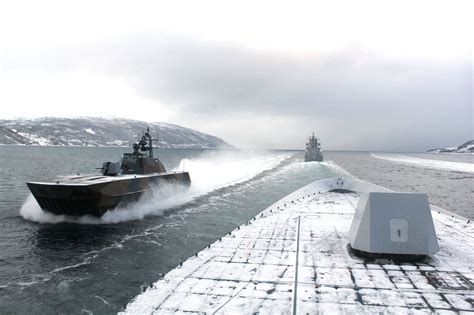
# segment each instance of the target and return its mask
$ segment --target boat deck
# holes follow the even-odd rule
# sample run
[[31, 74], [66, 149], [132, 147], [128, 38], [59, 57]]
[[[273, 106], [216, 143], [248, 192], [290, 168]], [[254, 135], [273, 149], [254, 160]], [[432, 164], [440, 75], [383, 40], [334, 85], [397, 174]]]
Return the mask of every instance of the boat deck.
[[167, 172], [167, 173], [136, 174], [122, 174], [115, 176], [107, 176], [99, 174], [75, 175], [58, 176], [45, 181], [37, 182], [30, 182], [33, 184], [50, 185], [54, 185], [59, 184], [64, 185], [85, 186], [93, 184], [104, 183], [112, 182], [122, 180], [128, 180], [138, 178], [147, 178], [159, 176], [172, 175], [177, 173], [171, 173]]
[[360, 194], [369, 191], [387, 191], [387, 189], [361, 181], [349, 179], [327, 179], [310, 184], [284, 198], [265, 210], [252, 220], [233, 231], [172, 270], [129, 303], [123, 313], [181, 313], [188, 312], [211, 313], [262, 313], [266, 314], [285, 313], [362, 313], [375, 312], [418, 313], [474, 311], [474, 227], [468, 220], [435, 207], [432, 212], [441, 251], [419, 263], [399, 263], [388, 260], [366, 260], [353, 255], [348, 249], [347, 235]]

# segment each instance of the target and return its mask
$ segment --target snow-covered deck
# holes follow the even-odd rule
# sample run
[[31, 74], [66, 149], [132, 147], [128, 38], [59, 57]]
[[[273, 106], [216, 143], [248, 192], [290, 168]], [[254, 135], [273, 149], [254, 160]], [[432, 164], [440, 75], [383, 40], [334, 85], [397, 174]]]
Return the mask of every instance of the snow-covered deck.
[[[271, 206], [245, 225], [241, 226], [171, 271], [128, 304], [123, 312], [132, 314], [196, 312], [203, 313], [262, 313], [266, 314], [285, 313], [362, 313], [373, 312], [422, 313], [464, 311], [474, 311], [474, 223], [432, 206], [433, 215], [441, 252], [420, 263], [396, 263], [386, 260], [369, 261], [354, 256], [349, 252], [347, 235], [355, 208], [360, 194], [369, 191], [388, 191], [384, 188], [354, 179], [328, 179], [315, 182], [298, 190]], [[350, 193], [333, 191], [335, 188], [354, 191]]]

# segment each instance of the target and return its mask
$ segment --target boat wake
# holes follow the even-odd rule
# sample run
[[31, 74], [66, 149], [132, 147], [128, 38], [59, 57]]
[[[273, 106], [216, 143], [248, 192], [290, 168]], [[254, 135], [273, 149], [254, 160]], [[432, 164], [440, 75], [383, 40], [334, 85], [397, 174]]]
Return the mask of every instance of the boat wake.
[[27, 197], [19, 212], [25, 219], [41, 223], [57, 223], [64, 222], [84, 224], [110, 224], [133, 220], [138, 220], [150, 215], [161, 215], [166, 210], [183, 205], [219, 189], [248, 181], [263, 172], [273, 169], [285, 160], [291, 157], [290, 153], [259, 153], [244, 151], [211, 151], [193, 159], [183, 159], [177, 168], [171, 171], [180, 171], [184, 169], [190, 173], [192, 183], [189, 189], [177, 184], [165, 184], [156, 186], [135, 203], [106, 212], [100, 219], [89, 215], [76, 217], [77, 216], [57, 215], [43, 211], [31, 194]]
[[398, 154], [372, 153], [371, 152], [371, 156], [375, 158], [380, 159], [388, 160], [394, 162], [398, 162], [410, 164], [418, 166], [439, 169], [468, 173], [474, 173], [474, 164], [468, 163], [455, 162], [438, 160], [425, 159], [413, 157]]

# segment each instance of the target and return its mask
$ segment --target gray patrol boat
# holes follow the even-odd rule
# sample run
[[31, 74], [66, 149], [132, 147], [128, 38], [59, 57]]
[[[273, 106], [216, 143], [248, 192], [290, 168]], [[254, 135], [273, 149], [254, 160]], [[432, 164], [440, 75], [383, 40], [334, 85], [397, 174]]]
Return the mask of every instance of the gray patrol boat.
[[313, 134], [309, 138], [307, 143], [306, 144], [305, 158], [305, 162], [315, 161], [319, 161], [319, 162], [323, 161], [323, 155], [322, 153], [319, 139], [315, 137], [313, 132]]
[[167, 172], [164, 166], [158, 158], [153, 155], [153, 141], [148, 128], [139, 142], [133, 144], [133, 153], [123, 153], [120, 163], [104, 162], [101, 171], [102, 175], [83, 175], [61, 176], [40, 182], [27, 182], [28, 186], [43, 211], [64, 215], [91, 215], [100, 217], [107, 211], [124, 204], [138, 200], [143, 194], [150, 191], [152, 187], [164, 183], [175, 183], [187, 186], [191, 183], [189, 172]]

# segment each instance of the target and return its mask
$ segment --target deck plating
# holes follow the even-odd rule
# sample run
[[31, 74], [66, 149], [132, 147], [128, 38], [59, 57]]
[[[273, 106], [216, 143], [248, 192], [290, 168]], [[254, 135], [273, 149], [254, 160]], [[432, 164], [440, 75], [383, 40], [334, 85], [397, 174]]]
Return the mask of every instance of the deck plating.
[[391, 260], [364, 259], [350, 254], [347, 248], [348, 240], [347, 236], [357, 201], [361, 194], [370, 191], [390, 191], [385, 188], [361, 181], [350, 179], [325, 179], [306, 186], [282, 199], [245, 224], [192, 257], [171, 271], [128, 304], [123, 313], [172, 313], [176, 312], [229, 313], [353, 313], [383, 312], [404, 313], [450, 313], [454, 311], [474, 311], [474, 229], [468, 220], [433, 206], [431, 208], [437, 234], [439, 238], [440, 252], [417, 263], [395, 262]]

